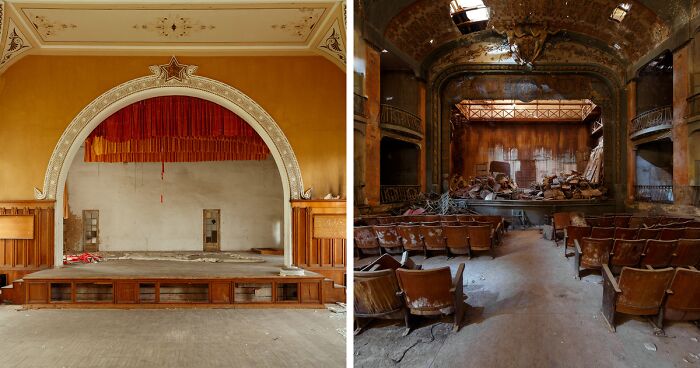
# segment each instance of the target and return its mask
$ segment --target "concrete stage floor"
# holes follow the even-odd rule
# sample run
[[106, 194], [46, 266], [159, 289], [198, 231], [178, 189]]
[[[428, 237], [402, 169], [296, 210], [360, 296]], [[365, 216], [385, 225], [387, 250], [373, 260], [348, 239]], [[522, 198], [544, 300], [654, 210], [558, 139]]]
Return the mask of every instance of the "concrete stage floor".
[[[544, 240], [538, 230], [508, 232], [494, 260], [485, 253], [478, 253], [470, 260], [460, 257], [447, 260], [445, 256], [432, 257], [425, 261], [421, 256], [413, 258], [428, 269], [449, 264], [454, 273], [459, 262], [465, 262], [464, 284], [468, 307], [462, 327], [458, 333], [451, 333], [451, 316], [443, 319], [416, 319], [417, 328], [404, 338], [402, 321], [375, 321], [354, 340], [355, 367], [487, 367], [491, 368], [522, 367], [618, 367], [641, 368], [686, 367], [700, 366], [700, 329], [688, 322], [667, 322], [665, 329], [667, 337], [655, 337], [651, 325], [641, 318], [621, 317], [615, 333], [610, 332], [600, 312], [602, 295], [602, 279], [598, 272], [576, 281], [573, 272], [573, 258], [564, 259], [562, 247], [554, 247], [552, 241]], [[644, 343], [654, 344], [656, 351], [646, 349]]]
[[[251, 253], [244, 253], [248, 256], [261, 258], [265, 262], [245, 262], [241, 263], [225, 262], [209, 262], [160, 260], [160, 256], [158, 260], [112, 259], [97, 263], [67, 265], [63, 267], [39, 271], [25, 276], [24, 280], [41, 279], [100, 278], [118, 279], [139, 278], [166, 278], [170, 279], [207, 278], [213, 279], [222, 278], [273, 277], [279, 276], [280, 267], [283, 267], [283, 256], [263, 255]], [[309, 271], [305, 271], [305, 276], [321, 277], [320, 275]], [[181, 252], [184, 254], [193, 252]]]
[[4, 368], [103, 368], [136, 367], [160, 368], [277, 367], [332, 368], [345, 366], [345, 313], [338, 314], [325, 310], [258, 309], [254, 310], [213, 309], [113, 310], [23, 310], [15, 306], [0, 306], [0, 366]]

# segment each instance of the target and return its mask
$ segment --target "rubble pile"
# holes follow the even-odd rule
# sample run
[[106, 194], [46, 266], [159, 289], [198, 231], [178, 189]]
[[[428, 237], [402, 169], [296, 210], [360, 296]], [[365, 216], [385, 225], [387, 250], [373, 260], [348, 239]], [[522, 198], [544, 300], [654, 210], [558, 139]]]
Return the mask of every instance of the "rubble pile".
[[596, 199], [603, 198], [607, 193], [607, 187], [592, 183], [582, 175], [575, 171], [570, 172], [572, 173], [566, 174], [554, 175], [545, 177], [541, 184], [533, 185], [530, 189], [521, 191], [520, 199], [549, 200], [580, 199]]
[[493, 173], [493, 175], [478, 176], [473, 178], [468, 183], [461, 175], [455, 174], [450, 181], [450, 195], [454, 198], [476, 199], [493, 200], [498, 198], [505, 199], [516, 199], [518, 192], [516, 183], [512, 181], [510, 177], [502, 173]]
[[499, 199], [544, 200], [589, 199], [604, 198], [607, 193], [607, 188], [590, 182], [586, 177], [575, 171], [568, 174], [546, 176], [540, 184], [534, 184], [529, 188], [518, 188], [517, 184], [508, 176], [502, 173], [492, 173], [492, 175], [478, 176], [467, 181], [460, 175], [456, 174], [451, 177], [449, 184], [451, 198], [492, 200]]

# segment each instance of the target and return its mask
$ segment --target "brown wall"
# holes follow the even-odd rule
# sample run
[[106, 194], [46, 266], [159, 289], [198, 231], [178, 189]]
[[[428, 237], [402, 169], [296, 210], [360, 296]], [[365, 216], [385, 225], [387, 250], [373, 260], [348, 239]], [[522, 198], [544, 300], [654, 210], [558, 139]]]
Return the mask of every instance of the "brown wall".
[[[150, 74], [147, 66], [167, 63], [168, 57], [33, 56], [29, 56], [16, 63], [0, 76], [0, 184], [0, 200], [32, 199], [34, 186], [41, 189], [48, 161], [59, 137], [70, 122], [84, 107], [101, 94], [121, 83]], [[314, 197], [322, 197], [329, 192], [345, 195], [345, 73], [323, 57], [180, 57], [180, 63], [199, 65], [197, 74], [224, 82], [240, 90], [258, 103], [274, 118], [289, 140], [299, 162], [305, 186], [314, 188]]]
[[[505, 152], [513, 148], [518, 148], [518, 158], [521, 162], [521, 167], [525, 166], [524, 160], [533, 160], [537, 149], [544, 148], [551, 151], [554, 158], [569, 152], [575, 154], [578, 170], [583, 172], [591, 149], [587, 124], [575, 123], [515, 123], [497, 122], [493, 123], [473, 122], [468, 124], [458, 125], [454, 131], [451, 143], [451, 174], [457, 173], [467, 178], [476, 174], [475, 165], [489, 162], [489, 150], [493, 150], [497, 146], [502, 146]], [[530, 183], [517, 183], [521, 186], [526, 186]]]

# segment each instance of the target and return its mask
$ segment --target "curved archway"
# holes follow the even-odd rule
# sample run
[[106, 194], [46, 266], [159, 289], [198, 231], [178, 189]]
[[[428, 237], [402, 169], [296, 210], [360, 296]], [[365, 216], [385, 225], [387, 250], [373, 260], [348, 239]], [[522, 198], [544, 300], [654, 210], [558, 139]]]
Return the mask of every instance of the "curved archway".
[[[82, 143], [95, 128], [108, 117], [122, 108], [136, 102], [150, 98], [171, 95], [177, 95], [195, 97], [210, 101], [230, 110], [246, 121], [260, 136], [269, 148], [281, 176], [284, 196], [286, 202], [303, 197], [303, 184], [300, 169], [295, 155], [287, 138], [271, 116], [259, 105], [244, 93], [222, 82], [194, 75], [198, 67], [179, 64], [173, 56], [169, 64], [149, 67], [154, 74], [132, 80], [117, 86], [102, 94], [85, 107], [71, 122], [65, 130], [54, 149], [46, 171], [42, 190], [35, 188], [35, 198], [55, 200], [55, 234], [54, 255], [55, 265], [61, 265], [63, 253], [63, 193], [70, 166]], [[284, 264], [289, 267], [292, 262], [291, 206], [287, 204], [284, 208]]]

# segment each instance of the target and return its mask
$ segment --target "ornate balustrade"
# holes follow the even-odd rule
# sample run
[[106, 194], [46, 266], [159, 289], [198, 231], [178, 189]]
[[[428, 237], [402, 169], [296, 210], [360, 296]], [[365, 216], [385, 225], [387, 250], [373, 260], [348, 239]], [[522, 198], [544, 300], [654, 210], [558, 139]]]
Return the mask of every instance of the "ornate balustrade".
[[671, 185], [653, 186], [643, 185], [635, 186], [635, 200], [643, 202], [664, 203], [674, 203], [673, 186]]
[[632, 120], [632, 128], [630, 132], [630, 136], [632, 139], [648, 134], [671, 128], [673, 117], [672, 105], [657, 108], [643, 113], [639, 115]]
[[381, 203], [396, 203], [410, 201], [415, 200], [421, 192], [420, 185], [381, 185], [380, 188], [380, 197]]
[[413, 135], [422, 138], [423, 134], [421, 121], [420, 117], [402, 109], [386, 104], [381, 105], [380, 123], [383, 128], [394, 130]]
[[367, 118], [367, 110], [366, 106], [367, 102], [367, 97], [358, 94], [354, 94], [354, 101], [353, 105], [354, 111], [354, 115], [362, 117]]

